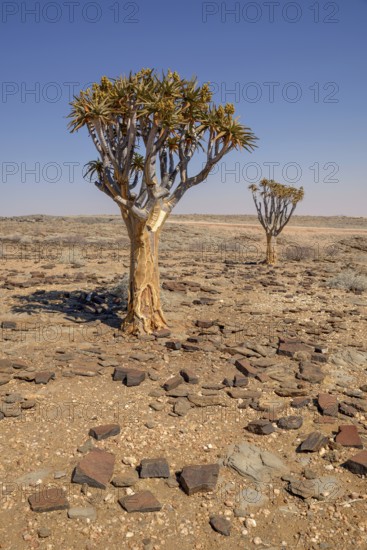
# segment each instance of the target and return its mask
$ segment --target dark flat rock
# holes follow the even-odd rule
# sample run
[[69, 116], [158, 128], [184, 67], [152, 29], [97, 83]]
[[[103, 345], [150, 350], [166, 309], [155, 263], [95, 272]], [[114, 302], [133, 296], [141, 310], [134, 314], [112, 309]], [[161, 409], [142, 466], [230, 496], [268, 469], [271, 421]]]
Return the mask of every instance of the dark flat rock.
[[101, 425], [90, 429], [89, 431], [89, 435], [93, 437], [97, 440], [102, 440], [119, 434], [120, 432], [120, 426], [117, 424], [109, 424], [105, 425]]
[[73, 473], [72, 482], [82, 484], [86, 483], [88, 486], [105, 489], [107, 486], [113, 474], [115, 460], [115, 456], [105, 451], [97, 449], [94, 449], [85, 456], [77, 465]]
[[210, 518], [210, 524], [214, 531], [215, 531], [225, 536], [230, 536], [231, 529], [231, 525], [230, 521], [222, 516], [217, 515]]
[[344, 463], [344, 467], [353, 473], [361, 475], [367, 475], [367, 450], [363, 450], [350, 458]]
[[138, 386], [145, 380], [146, 376], [146, 372], [141, 370], [125, 367], [116, 367], [113, 376], [113, 381], [122, 381], [122, 383], [128, 387]]
[[274, 432], [275, 430], [272, 424], [272, 423], [267, 420], [263, 420], [259, 419], [261, 420], [255, 420], [249, 423], [246, 428], [250, 433], [254, 433], [258, 435], [268, 435]]
[[182, 384], [184, 380], [180, 374], [177, 374], [169, 379], [163, 384], [163, 388], [167, 391], [177, 388], [180, 384]]
[[338, 401], [336, 396], [331, 394], [323, 393], [318, 394], [318, 406], [321, 411], [323, 415], [330, 416], [338, 416]]
[[184, 467], [180, 476], [180, 484], [185, 493], [189, 495], [199, 492], [209, 492], [215, 489], [218, 479], [220, 467], [219, 464], [208, 464], [206, 465], [192, 465]]
[[326, 446], [328, 442], [328, 438], [321, 433], [317, 432], [311, 432], [308, 436], [298, 447], [298, 452], [315, 452], [319, 451], [322, 447]]
[[49, 512], [59, 510], [65, 510], [70, 507], [69, 503], [66, 497], [66, 493], [60, 488], [50, 488], [40, 487], [38, 492], [31, 495], [28, 500], [30, 505], [31, 509], [36, 512]]
[[135, 494], [119, 499], [120, 504], [128, 513], [135, 512], [148, 512], [161, 511], [162, 505], [150, 491], [142, 491]]
[[169, 464], [165, 458], [158, 458], [154, 459], [142, 459], [140, 467], [140, 478], [169, 478], [170, 476]]
[[50, 371], [40, 371], [42, 372], [37, 372], [36, 371], [34, 380], [36, 384], [47, 384], [50, 380], [54, 380], [55, 378], [55, 373]]
[[302, 426], [303, 422], [303, 418], [300, 416], [286, 416], [288, 417], [283, 417], [278, 420], [277, 424], [279, 428], [286, 430], [294, 430], [298, 429]]
[[339, 425], [339, 432], [335, 438], [335, 442], [345, 447], [353, 447], [363, 449], [363, 444], [360, 437], [356, 425]]

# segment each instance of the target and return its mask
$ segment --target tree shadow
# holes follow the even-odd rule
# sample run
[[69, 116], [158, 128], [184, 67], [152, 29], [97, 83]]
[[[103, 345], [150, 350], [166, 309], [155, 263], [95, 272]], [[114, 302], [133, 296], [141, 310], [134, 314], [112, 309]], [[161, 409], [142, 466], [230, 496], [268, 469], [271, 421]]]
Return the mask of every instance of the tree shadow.
[[61, 313], [65, 315], [65, 319], [75, 322], [84, 323], [100, 320], [104, 324], [113, 328], [119, 328], [127, 310], [127, 300], [122, 290], [107, 290], [104, 288], [96, 288], [88, 293], [84, 290], [75, 290], [71, 291], [59, 290], [38, 290], [28, 295], [17, 295], [13, 298], [18, 301], [18, 305], [14, 305], [11, 310], [15, 313]]

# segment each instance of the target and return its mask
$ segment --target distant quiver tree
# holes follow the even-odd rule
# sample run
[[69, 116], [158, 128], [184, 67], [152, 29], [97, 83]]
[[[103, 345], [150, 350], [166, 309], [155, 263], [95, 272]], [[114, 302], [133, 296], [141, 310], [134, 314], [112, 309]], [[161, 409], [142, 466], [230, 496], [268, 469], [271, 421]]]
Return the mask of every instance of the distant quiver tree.
[[266, 233], [266, 243], [267, 241], [265, 263], [270, 265], [275, 264], [277, 259], [276, 250], [276, 238], [288, 223], [298, 203], [303, 199], [304, 195], [303, 187], [297, 188], [277, 183], [273, 180], [262, 179], [257, 187], [255, 184], [248, 186], [252, 193], [259, 220]]

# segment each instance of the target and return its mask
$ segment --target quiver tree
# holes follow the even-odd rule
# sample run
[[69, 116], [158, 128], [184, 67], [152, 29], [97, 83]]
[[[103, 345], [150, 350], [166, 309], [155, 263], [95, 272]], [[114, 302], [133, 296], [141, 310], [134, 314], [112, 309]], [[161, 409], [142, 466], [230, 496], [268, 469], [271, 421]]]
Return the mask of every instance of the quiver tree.
[[[234, 116], [234, 107], [230, 104], [218, 107], [213, 104], [209, 84], [199, 86], [195, 79], [187, 80], [170, 71], [160, 76], [151, 69], [144, 69], [137, 73], [111, 80], [105, 77], [74, 98], [70, 115], [71, 121], [69, 127], [73, 133], [86, 125], [100, 158], [87, 164], [87, 174], [91, 180], [96, 178], [95, 185], [118, 204], [131, 242], [129, 298], [127, 315], [122, 326], [129, 333], [152, 332], [166, 327], [166, 322], [160, 305], [158, 259], [158, 246], [160, 233], [169, 214], [188, 189], [204, 181], [216, 163], [232, 150], [243, 148], [250, 152], [255, 146], [255, 137], [250, 129], [240, 124]], [[189, 165], [196, 152], [202, 163], [196, 175], [189, 173]]]
[[276, 247], [272, 240], [278, 236], [289, 221], [296, 207], [297, 203], [303, 199], [304, 195], [303, 187], [299, 188], [283, 185], [272, 180], [263, 179], [258, 186], [254, 185], [248, 186], [252, 193], [258, 216], [258, 218], [266, 233], [267, 246], [266, 249], [266, 258], [265, 262], [268, 264], [276, 264]]

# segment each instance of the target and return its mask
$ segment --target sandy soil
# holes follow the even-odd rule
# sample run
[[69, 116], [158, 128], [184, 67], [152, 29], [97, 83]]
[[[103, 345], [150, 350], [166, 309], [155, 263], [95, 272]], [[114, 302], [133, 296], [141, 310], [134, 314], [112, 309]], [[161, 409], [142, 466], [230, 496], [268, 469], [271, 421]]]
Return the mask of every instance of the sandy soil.
[[[0, 282], [1, 312], [0, 397], [5, 418], [0, 421], [0, 549], [174, 549], [254, 549], [340, 550], [367, 548], [366, 475], [353, 473], [343, 465], [361, 449], [344, 446], [334, 441], [340, 425], [355, 425], [365, 449], [367, 442], [367, 292], [330, 287], [330, 280], [345, 270], [367, 277], [367, 228], [365, 219], [295, 217], [277, 241], [279, 264], [272, 269], [263, 265], [265, 238], [254, 217], [176, 216], [164, 228], [160, 253], [162, 300], [171, 332], [166, 338], [128, 339], [118, 330], [125, 311], [129, 245], [121, 219], [113, 216], [64, 218], [34, 216], [0, 219]], [[166, 457], [170, 467], [171, 479], [139, 479], [133, 487], [96, 489], [71, 482], [74, 468], [88, 451], [83, 446], [92, 427], [118, 422], [121, 434], [92, 443], [116, 456], [113, 478], [133, 470], [146, 458]], [[223, 463], [231, 445], [245, 442], [275, 454], [283, 461], [288, 473], [257, 483]], [[94, 508], [89, 519], [69, 519], [66, 510], [38, 513], [31, 510], [27, 497], [51, 487], [65, 490], [71, 508]], [[175, 481], [184, 466], [221, 463], [216, 489], [188, 496]], [[117, 499], [148, 488], [163, 506], [160, 512], [127, 513]], [[235, 361], [247, 359], [256, 372], [240, 396], [221, 382], [240, 374]], [[161, 385], [185, 368], [198, 375], [199, 384], [180, 383], [182, 397], [169, 396]], [[137, 387], [127, 387], [111, 378], [115, 368], [128, 366], [146, 372], [146, 379]], [[331, 485], [304, 499], [291, 491], [292, 481], [320, 480], [327, 475]], [[296, 450], [311, 432], [321, 432], [327, 439], [320, 451], [305, 453]], [[323, 414], [316, 400], [322, 392], [334, 396], [339, 407], [333, 416]], [[294, 339], [310, 346], [296, 351], [293, 357], [279, 354], [279, 339]], [[209, 522], [213, 515], [222, 515], [232, 523], [230, 537], [214, 531]], [[248, 423], [266, 419], [275, 430], [266, 436], [249, 432]], [[276, 424], [281, 417], [300, 416], [302, 424], [298, 429], [284, 430]], [[321, 372], [320, 380], [302, 379], [300, 367], [302, 362]], [[56, 376], [46, 384], [34, 384], [34, 374], [48, 370]], [[303, 408], [294, 408], [291, 403], [298, 395], [309, 400]], [[199, 406], [195, 395], [212, 399], [212, 406]], [[187, 346], [175, 351], [165, 345], [175, 340]], [[243, 492], [256, 491], [257, 498], [243, 498]], [[197, 321], [210, 321], [208, 328], [199, 328]], [[185, 412], [178, 415], [178, 399]]]

